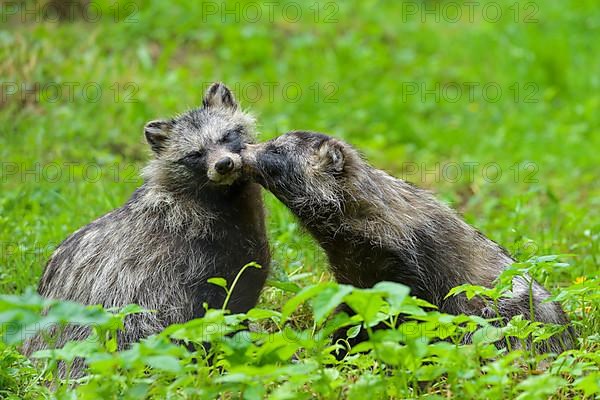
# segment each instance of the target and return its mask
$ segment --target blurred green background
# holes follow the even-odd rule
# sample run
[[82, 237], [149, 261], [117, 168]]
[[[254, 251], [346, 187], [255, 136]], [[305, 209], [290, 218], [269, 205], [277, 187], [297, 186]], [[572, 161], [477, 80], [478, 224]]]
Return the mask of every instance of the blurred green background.
[[[212, 81], [222, 81], [231, 87], [244, 107], [257, 115], [262, 141], [292, 129], [318, 130], [347, 140], [361, 150], [374, 166], [432, 190], [462, 213], [468, 221], [523, 260], [534, 254], [575, 254], [570, 267], [547, 278], [546, 286], [555, 287], [581, 277], [598, 275], [600, 141], [600, 7], [596, 1], [532, 2], [499, 1], [470, 3], [426, 1], [256, 2], [92, 2], [87, 16], [57, 22], [45, 3], [26, 3], [37, 12], [27, 14], [4, 1], [0, 33], [0, 161], [0, 293], [18, 293], [36, 283], [53, 248], [70, 233], [124, 202], [141, 182], [139, 171], [150, 155], [141, 133], [145, 121], [170, 116], [200, 104], [203, 91]], [[275, 274], [294, 275], [309, 282], [325, 279], [326, 265], [320, 252], [283, 206], [266, 194]]]

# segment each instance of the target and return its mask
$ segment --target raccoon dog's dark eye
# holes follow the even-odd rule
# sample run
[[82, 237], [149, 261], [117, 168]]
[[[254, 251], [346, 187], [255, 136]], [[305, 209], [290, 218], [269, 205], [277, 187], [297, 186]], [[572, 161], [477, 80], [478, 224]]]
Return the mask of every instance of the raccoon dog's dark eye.
[[205, 156], [205, 152], [203, 151], [196, 151], [189, 153], [178, 161], [180, 163], [189, 166], [193, 166], [199, 164]]
[[204, 153], [205, 152], [199, 151], [194, 151], [194, 152], [187, 154], [184, 158], [184, 159], [191, 160], [199, 159], [203, 157]]
[[223, 142], [231, 142], [237, 139], [241, 136], [242, 136], [244, 132], [242, 126], [237, 126], [233, 129], [229, 130], [226, 134], [221, 140]]

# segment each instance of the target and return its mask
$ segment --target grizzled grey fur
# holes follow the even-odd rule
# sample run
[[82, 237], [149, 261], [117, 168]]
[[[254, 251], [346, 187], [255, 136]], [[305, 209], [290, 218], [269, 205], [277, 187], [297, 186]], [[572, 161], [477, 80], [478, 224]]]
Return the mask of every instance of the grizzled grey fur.
[[[145, 136], [154, 153], [154, 158], [143, 171], [145, 182], [124, 205], [75, 232], [57, 248], [48, 263], [39, 284], [39, 293], [47, 298], [66, 299], [86, 304], [100, 304], [106, 307], [119, 307], [133, 303], [156, 312], [131, 315], [126, 318], [124, 331], [118, 338], [120, 348], [161, 330], [171, 324], [184, 322], [204, 315], [203, 302], [214, 308], [221, 307], [225, 298], [223, 289], [207, 282], [210, 277], [224, 277], [230, 284], [244, 265], [253, 261], [261, 265], [262, 269], [248, 268], [235, 288], [228, 307], [234, 313], [247, 311], [255, 305], [266, 278], [270, 259], [260, 186], [241, 177], [241, 148], [255, 139], [254, 118], [240, 110], [230, 90], [222, 84], [213, 84], [205, 95], [202, 106], [170, 120], [149, 122], [145, 128]], [[71, 326], [59, 340], [59, 346], [68, 340], [85, 338], [89, 331], [85, 327]], [[24, 351], [27, 355], [46, 345], [39, 336], [25, 344]]]
[[[410, 287], [413, 294], [439, 307], [440, 311], [452, 314], [464, 314], [492, 317], [490, 308], [480, 300], [469, 301], [463, 296], [445, 297], [454, 286], [469, 284], [491, 287], [503, 269], [515, 261], [504, 249], [466, 223], [450, 208], [437, 200], [430, 193], [372, 167], [363, 160], [357, 151], [347, 144], [319, 133], [298, 131], [288, 133], [265, 143], [248, 146], [242, 153], [245, 170], [289, 208], [326, 251], [332, 271], [339, 282], [366, 289], [381, 281], [392, 281], [402, 283]], [[507, 319], [519, 313], [530, 319], [530, 309], [527, 277], [516, 277], [513, 282], [513, 298], [502, 300], [499, 305], [501, 316]], [[567, 319], [559, 304], [545, 301], [550, 294], [536, 281], [533, 285], [534, 319], [541, 322], [567, 324]], [[571, 337], [566, 334], [549, 342], [554, 351], [571, 346]]]

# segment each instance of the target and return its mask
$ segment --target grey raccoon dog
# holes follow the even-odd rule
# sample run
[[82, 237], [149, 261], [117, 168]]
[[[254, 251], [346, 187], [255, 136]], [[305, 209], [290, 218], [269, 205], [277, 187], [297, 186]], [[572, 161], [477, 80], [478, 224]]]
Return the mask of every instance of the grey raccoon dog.
[[[325, 251], [333, 273], [338, 282], [368, 289], [381, 281], [393, 281], [409, 286], [412, 294], [437, 306], [441, 312], [495, 317], [496, 311], [480, 299], [467, 300], [463, 295], [445, 297], [452, 288], [464, 284], [492, 287], [502, 271], [514, 261], [504, 249], [463, 221], [452, 209], [435, 199], [433, 195], [404, 181], [393, 177], [367, 164], [355, 149], [343, 142], [319, 133], [295, 131], [283, 135], [268, 142], [249, 146], [242, 153], [245, 171], [270, 191], [292, 211]], [[500, 317], [506, 321], [516, 315], [542, 322], [557, 324], [568, 324], [566, 316], [558, 303], [545, 301], [550, 295], [538, 282], [532, 282], [534, 316], [530, 315], [529, 277], [516, 277], [513, 281], [512, 297], [501, 300], [498, 306]], [[571, 331], [550, 339], [544, 349], [557, 352], [572, 346]]]
[[[204, 302], [211, 308], [221, 308], [226, 297], [223, 289], [207, 282], [210, 277], [224, 277], [230, 285], [238, 273], [247, 263], [256, 262], [263, 267], [246, 269], [234, 289], [227, 306], [232, 313], [246, 312], [255, 305], [266, 278], [270, 260], [261, 190], [260, 186], [242, 176], [240, 152], [246, 144], [255, 140], [255, 125], [253, 117], [241, 111], [230, 90], [222, 84], [216, 82], [206, 91], [202, 106], [169, 120], [152, 121], [146, 124], [143, 132], [155, 156], [143, 170], [144, 182], [125, 204], [77, 231], [60, 244], [51, 257], [39, 282], [38, 292], [46, 298], [71, 300], [85, 304], [100, 304], [105, 307], [119, 307], [134, 303], [154, 312], [129, 315], [125, 320], [125, 328], [118, 336], [118, 345], [121, 349], [174, 323], [182, 323], [204, 315]], [[83, 340], [89, 335], [89, 327], [68, 325], [55, 344], [59, 347], [69, 340]], [[47, 346], [39, 335], [24, 344], [24, 353], [28, 355]], [[81, 375], [81, 361], [71, 375]]]

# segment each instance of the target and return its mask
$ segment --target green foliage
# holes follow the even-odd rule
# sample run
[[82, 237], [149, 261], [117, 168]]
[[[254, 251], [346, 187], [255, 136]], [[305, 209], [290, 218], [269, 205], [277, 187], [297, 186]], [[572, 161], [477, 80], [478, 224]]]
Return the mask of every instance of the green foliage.
[[[91, 326], [93, 332], [87, 340], [69, 343], [61, 349], [37, 351], [34, 355], [36, 367], [10, 347], [3, 347], [2, 364], [7, 367], [1, 376], [7, 394], [14, 396], [26, 393], [50, 396], [43, 384], [53, 382], [56, 397], [94, 398], [98, 395], [111, 398], [217, 398], [224, 395], [241, 396], [245, 398], [307, 398], [307, 390], [316, 398], [350, 397], [369, 392], [377, 394], [378, 398], [442, 394], [448, 391], [461, 398], [538, 398], [559, 392], [582, 396], [596, 393], [599, 353], [573, 349], [556, 357], [535, 354], [524, 349], [509, 352], [492, 344], [503, 338], [533, 339], [541, 325], [515, 317], [505, 329], [496, 329], [486, 320], [476, 317], [446, 315], [433, 310], [425, 303], [408, 295], [408, 287], [385, 281], [370, 289], [360, 289], [328, 282], [308, 286], [286, 302], [281, 313], [274, 310], [256, 308], [245, 314], [232, 315], [223, 310], [208, 310], [203, 318], [173, 326], [120, 352], [109, 341], [97, 340], [101, 337], [115, 337], [127, 314], [142, 311], [135, 307], [107, 311], [94, 307], [45, 300], [32, 293], [0, 297], [0, 325], [22, 327], [52, 321], [55, 325], [80, 324]], [[368, 333], [368, 339], [356, 346], [339, 362], [333, 356], [337, 346], [331, 344], [329, 336], [333, 330], [343, 326], [359, 326]], [[58, 380], [58, 362], [72, 363], [77, 358], [85, 358], [88, 375], [75, 381], [67, 379]], [[313, 326], [297, 329], [286, 323], [293, 311], [308, 301]], [[358, 317], [334, 313], [335, 307], [343, 302], [354, 310]], [[264, 328], [274, 321], [280, 328], [270, 331]], [[388, 329], [371, 328], [382, 321]], [[463, 338], [472, 333], [472, 341], [466, 345]]]
[[[252, 0], [227, 3], [228, 15], [222, 2], [100, 2], [96, 3], [103, 17], [95, 21], [44, 21], [3, 8], [0, 34], [0, 294], [0, 380], [0, 398], [362, 398], [597, 398], [600, 390], [600, 282], [598, 149], [600, 142], [599, 34], [600, 7], [593, 1], [539, 2], [494, 1], [503, 14], [491, 22], [480, 4], [452, 22], [452, 2], [409, 2], [418, 9], [412, 15], [402, 1], [282, 2], [252, 21]], [[291, 129], [320, 130], [353, 143], [376, 166], [433, 191], [464, 215], [465, 219], [514, 254], [518, 262], [504, 273], [495, 289], [464, 285], [450, 293], [497, 301], [505, 295], [515, 275], [531, 276], [547, 287], [566, 310], [579, 337], [575, 349], [556, 355], [536, 355], [525, 348], [508, 352], [495, 348], [503, 339], [539, 343], [561, 328], [516, 318], [501, 328], [475, 317], [445, 315], [409, 295], [406, 288], [385, 282], [365, 291], [330, 282], [325, 255], [277, 200], [266, 194], [270, 240], [273, 252], [272, 273], [259, 305], [245, 315], [228, 315], [225, 310], [209, 310], [204, 318], [169, 328], [123, 352], [116, 352], [116, 334], [128, 313], [144, 311], [134, 306], [117, 311], [41, 299], [32, 292], [53, 249], [72, 232], [124, 202], [141, 182], [140, 171], [150, 154], [141, 136], [144, 123], [198, 105], [208, 83], [219, 80], [230, 85], [244, 106], [257, 114], [262, 141]], [[19, 344], [40, 329], [69, 323], [93, 325], [91, 340], [40, 353], [33, 363], [19, 354]], [[57, 380], [57, 362], [71, 362], [76, 357], [85, 357], [89, 373], [75, 388]], [[369, 337], [338, 363], [332, 354], [346, 343], [331, 343], [330, 336], [338, 327], [348, 328], [348, 335]], [[355, 317], [331, 313], [342, 301], [357, 310]], [[486, 84], [502, 88], [502, 95], [492, 100], [482, 89]], [[102, 89], [97, 102], [81, 89], [88, 84]], [[234, 283], [215, 278], [212, 282], [229, 292]], [[293, 4], [300, 4], [302, 15], [295, 21]], [[27, 2], [30, 9], [47, 2]], [[68, 82], [78, 83], [70, 96]], [[58, 84], [61, 96], [52, 100]], [[463, 93], [454, 101], [456, 86]], [[468, 82], [476, 83], [470, 97]]]

